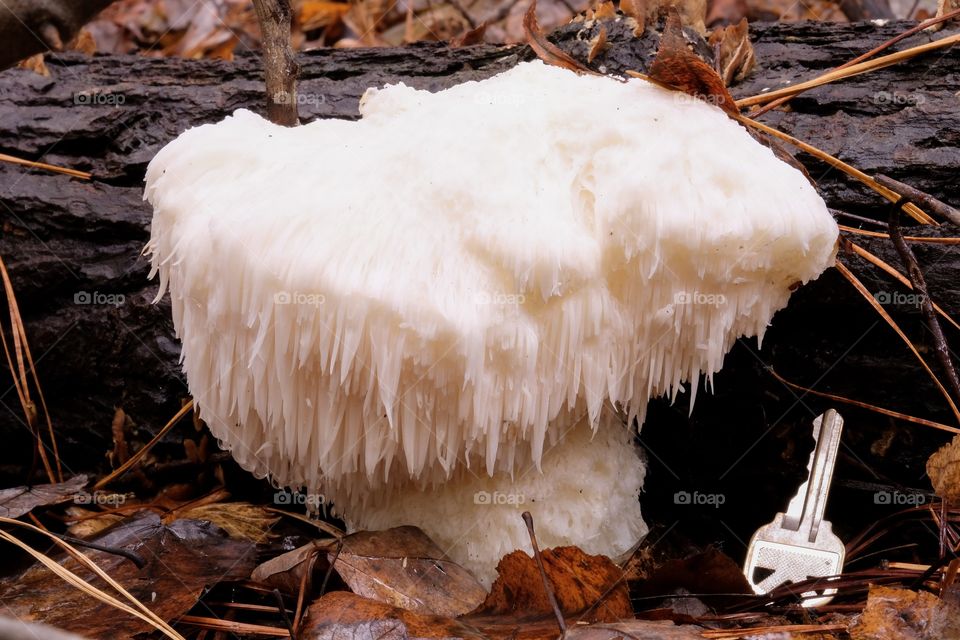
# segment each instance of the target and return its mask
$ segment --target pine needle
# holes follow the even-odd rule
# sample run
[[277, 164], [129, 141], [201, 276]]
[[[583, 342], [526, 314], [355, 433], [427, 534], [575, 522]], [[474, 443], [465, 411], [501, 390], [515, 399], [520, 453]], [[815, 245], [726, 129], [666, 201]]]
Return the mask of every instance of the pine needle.
[[[755, 128], [799, 148], [837, 169], [859, 180], [892, 203], [898, 202], [901, 195], [883, 186], [874, 179], [861, 171], [825, 152], [794, 137], [745, 116], [734, 116], [739, 121], [746, 126]], [[904, 204], [903, 210], [917, 221], [926, 224], [937, 224], [933, 219], [913, 203]]]
[[130, 602], [131, 606], [121, 601], [91, 584], [48, 556], [34, 549], [8, 532], [0, 529], [0, 538], [17, 546], [29, 554], [59, 577], [72, 586], [98, 600], [138, 618], [149, 624], [173, 640], [186, 640], [180, 634], [125, 589], [85, 555], [70, 544], [42, 529], [15, 519], [0, 517], [0, 523], [23, 527], [46, 536], [62, 548], [79, 563], [93, 572]]
[[947, 402], [958, 423], [960, 423], [960, 412], [949, 393], [937, 377], [914, 345], [894, 320], [883, 308], [872, 294], [862, 283], [843, 263], [838, 260], [835, 265], [838, 270], [854, 287], [900, 337], [917, 359], [933, 381]]
[[[856, 254], [876, 266], [911, 290], [913, 290], [913, 285], [901, 272], [874, 254], [854, 243], [850, 242], [847, 247]], [[960, 325], [944, 309], [934, 302], [934, 308], [938, 314], [958, 330], [960, 330]]]
[[771, 375], [780, 382], [792, 388], [809, 394], [847, 404], [905, 421], [960, 435], [960, 428], [952, 427], [938, 422], [916, 417], [906, 414], [842, 396], [825, 392], [821, 392], [792, 382], [779, 375], [773, 368], [769, 366], [768, 370]]
[[87, 180], [92, 179], [92, 174], [87, 172], [57, 166], [45, 163], [26, 160], [21, 158], [0, 153], [0, 161], [3, 161], [33, 168], [40, 169], [63, 174]]
[[834, 69], [812, 80], [800, 83], [796, 85], [741, 99], [736, 101], [737, 106], [741, 108], [766, 103], [784, 97], [792, 97], [801, 92], [826, 84], [897, 64], [929, 52], [945, 48], [960, 43], [960, 33], [945, 38], [913, 47], [905, 50], [842, 68]]
[[185, 404], [152, 439], [135, 453], [122, 465], [105, 477], [100, 480], [94, 485], [94, 489], [100, 489], [125, 473], [139, 462], [181, 419], [194, 408], [192, 399]]
[[[63, 482], [64, 478], [58, 452], [57, 443], [52, 423], [33, 360], [11, 280], [2, 257], [0, 257], [0, 273], [9, 311], [10, 325], [10, 332], [13, 344], [12, 351], [8, 344], [6, 333], [0, 325], [0, 339], [26, 421], [28, 427], [36, 438], [37, 451], [46, 471], [50, 483]], [[32, 399], [30, 390], [31, 382], [36, 391], [42, 413], [45, 419], [50, 441], [50, 447], [55, 460], [56, 470], [52, 467], [47, 454], [47, 446], [43, 441], [37, 422], [39, 418], [37, 405]]]

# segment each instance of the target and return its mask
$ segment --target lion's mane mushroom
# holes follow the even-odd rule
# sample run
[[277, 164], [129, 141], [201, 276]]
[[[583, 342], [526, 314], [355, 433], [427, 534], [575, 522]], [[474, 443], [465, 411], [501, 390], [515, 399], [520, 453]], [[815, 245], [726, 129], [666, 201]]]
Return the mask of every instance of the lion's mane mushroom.
[[418, 524], [456, 559], [488, 581], [501, 554], [529, 546], [519, 511], [532, 511], [542, 545], [577, 544], [590, 553], [621, 554], [645, 532], [638, 502], [645, 467], [614, 408], [642, 422], [649, 398], [689, 390], [692, 403], [702, 373], [709, 380], [738, 336], [762, 336], [774, 313], [786, 304], [794, 284], [815, 278], [833, 262], [838, 229], [812, 185], [718, 109], [641, 81], [582, 76], [532, 61], [482, 82], [468, 82], [434, 94], [399, 85], [365, 93], [360, 121], [322, 120], [296, 128], [278, 127], [243, 109], [219, 123], [190, 129], [162, 150], [148, 168], [146, 195], [155, 208], [149, 251], [163, 292], [169, 290], [189, 384], [202, 418], [243, 467], [276, 482], [323, 494], [353, 529]]

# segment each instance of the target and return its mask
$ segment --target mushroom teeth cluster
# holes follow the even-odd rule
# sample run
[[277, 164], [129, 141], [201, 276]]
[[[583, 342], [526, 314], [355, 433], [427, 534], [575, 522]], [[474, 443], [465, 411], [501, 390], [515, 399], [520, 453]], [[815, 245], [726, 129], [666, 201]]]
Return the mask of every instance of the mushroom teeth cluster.
[[[490, 518], [491, 508], [532, 511], [545, 546], [564, 540], [613, 554], [624, 551], [644, 529], [636, 498], [642, 484], [643, 466], [619, 421], [602, 428], [595, 447], [588, 441], [611, 406], [642, 422], [648, 399], [689, 390], [692, 403], [702, 373], [709, 380], [738, 336], [760, 336], [797, 283], [812, 280], [833, 263], [838, 229], [817, 192], [798, 171], [782, 162], [719, 109], [645, 82], [588, 76], [530, 61], [484, 81], [467, 82], [435, 93], [398, 85], [366, 91], [359, 121], [320, 120], [295, 128], [279, 127], [244, 109], [216, 124], [190, 129], [160, 151], [147, 169], [146, 197], [155, 209], [148, 251], [163, 294], [169, 290], [188, 383], [202, 417], [244, 469], [322, 495], [354, 526], [410, 523], [439, 531], [438, 518], [453, 519], [461, 533]], [[475, 483], [489, 491], [491, 477], [508, 489], [530, 473], [545, 473], [551, 447], [562, 447], [569, 434], [579, 445], [556, 455], [595, 461], [578, 467], [577, 483], [610, 482], [607, 518], [583, 527], [585, 507], [567, 495], [567, 507], [437, 503], [433, 513], [397, 496]], [[640, 471], [599, 471], [612, 445], [630, 454], [617, 460]], [[438, 534], [457, 555], [469, 547], [449, 531]], [[611, 533], [611, 520], [630, 520], [628, 530]], [[625, 496], [635, 503], [631, 512], [613, 506]], [[497, 558], [469, 553], [476, 567]]]

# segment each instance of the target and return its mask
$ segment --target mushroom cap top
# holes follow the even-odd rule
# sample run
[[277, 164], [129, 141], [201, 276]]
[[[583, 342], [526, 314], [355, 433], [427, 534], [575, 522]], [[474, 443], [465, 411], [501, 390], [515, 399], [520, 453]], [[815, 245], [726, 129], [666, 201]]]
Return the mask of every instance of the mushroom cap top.
[[595, 422], [604, 403], [611, 402], [642, 418], [648, 398], [683, 388], [720, 369], [724, 354], [740, 335], [760, 335], [796, 284], [816, 277], [833, 262], [838, 231], [822, 200], [800, 172], [782, 162], [721, 110], [643, 81], [584, 76], [531, 61], [489, 79], [433, 93], [397, 85], [365, 93], [359, 121], [324, 120], [284, 129], [242, 109], [219, 123], [190, 129], [160, 151], [148, 168], [146, 195], [155, 208], [149, 251], [163, 291], [169, 289], [188, 382], [202, 416], [244, 467], [284, 484], [303, 485], [342, 496], [357, 495], [398, 477], [440, 483], [459, 465], [479, 465], [489, 473], [540, 458], [544, 445], [586, 413]]

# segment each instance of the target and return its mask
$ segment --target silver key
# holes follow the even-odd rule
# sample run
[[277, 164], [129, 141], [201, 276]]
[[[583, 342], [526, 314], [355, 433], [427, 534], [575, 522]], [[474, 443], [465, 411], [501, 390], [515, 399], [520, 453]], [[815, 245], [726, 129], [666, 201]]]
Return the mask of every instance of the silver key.
[[[778, 513], [772, 522], [758, 529], [751, 539], [745, 563], [744, 573], [756, 593], [765, 594], [786, 583], [798, 583], [809, 578], [836, 576], [842, 570], [845, 553], [845, 545], [832, 531], [831, 524], [823, 518], [841, 437], [843, 418], [831, 408], [813, 421], [815, 446], [807, 466], [809, 475], [789, 504], [785, 513]], [[837, 589], [824, 588], [804, 593], [803, 607], [813, 607], [828, 604]]]

